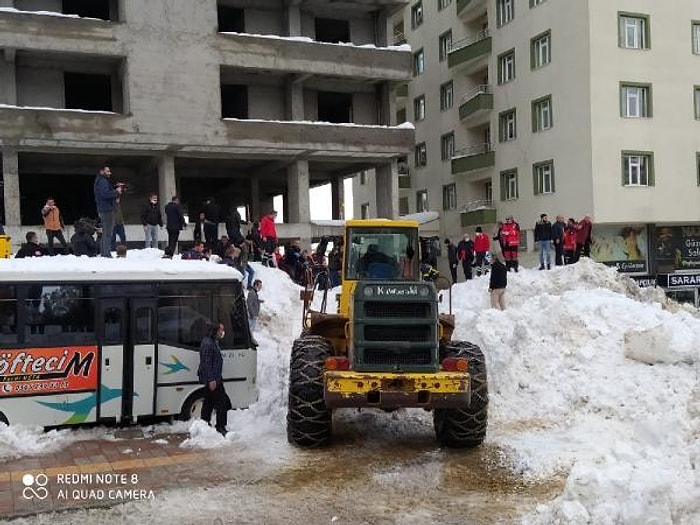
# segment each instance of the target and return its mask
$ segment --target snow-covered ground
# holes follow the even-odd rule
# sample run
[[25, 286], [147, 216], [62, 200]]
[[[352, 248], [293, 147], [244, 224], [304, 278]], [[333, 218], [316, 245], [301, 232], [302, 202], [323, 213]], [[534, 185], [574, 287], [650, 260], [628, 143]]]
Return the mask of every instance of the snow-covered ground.
[[[586, 259], [575, 265], [541, 272], [527, 268], [509, 276], [506, 312], [488, 308], [487, 277], [452, 286], [452, 307], [458, 324], [453, 338], [472, 341], [482, 347], [487, 358], [490, 394], [489, 430], [486, 444], [506, 451], [513, 473], [526, 480], [541, 480], [557, 475], [567, 477], [563, 494], [528, 510], [521, 522], [529, 524], [700, 524], [700, 311], [668, 301], [660, 290], [638, 288], [634, 282], [612, 269]], [[256, 276], [264, 281], [262, 312], [257, 337], [259, 401], [248, 410], [229, 413], [230, 432], [225, 439], [199, 421], [191, 424], [189, 437], [181, 446], [203, 448], [251, 444], [264, 440], [266, 464], [283, 463], [298, 452], [286, 443], [285, 427], [287, 375], [291, 343], [301, 330], [301, 307], [296, 286], [281, 272], [255, 264]], [[71, 440], [92, 438], [98, 430], [44, 434], [37, 429], [0, 427], [0, 460], [27, 454], [39, 454], [66, 446]], [[418, 410], [408, 413], [402, 428], [431, 428], [431, 415]], [[403, 472], [405, 482], [422, 473]], [[446, 293], [440, 308], [446, 311], [449, 306]], [[329, 295], [329, 307], [335, 306], [334, 292]], [[113, 439], [111, 432], [104, 430], [104, 437]], [[363, 418], [356, 418], [355, 426], [362, 425]]]

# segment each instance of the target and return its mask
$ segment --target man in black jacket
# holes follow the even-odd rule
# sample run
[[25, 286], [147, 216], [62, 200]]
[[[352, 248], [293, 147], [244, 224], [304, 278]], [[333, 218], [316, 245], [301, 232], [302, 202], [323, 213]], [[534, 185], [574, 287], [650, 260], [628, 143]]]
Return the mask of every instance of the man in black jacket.
[[464, 234], [463, 239], [457, 244], [457, 253], [458, 257], [462, 262], [463, 271], [465, 276], [465, 280], [472, 280], [472, 264], [474, 260], [474, 244], [468, 234]]
[[453, 283], [457, 283], [458, 279], [457, 274], [458, 261], [457, 250], [456, 246], [448, 239], [445, 239], [444, 243], [445, 243], [447, 250], [448, 260]]
[[489, 289], [490, 297], [491, 307], [503, 310], [506, 308], [505, 301], [505, 291], [507, 284], [507, 278], [508, 270], [502, 262], [497, 254], [489, 254], [487, 257], [487, 261], [491, 266]]
[[179, 237], [180, 231], [186, 229], [186, 223], [180, 203], [179, 197], [176, 194], [165, 207], [166, 223], [166, 228], [168, 235], [168, 245], [166, 251], [171, 255], [175, 253], [176, 248]]
[[552, 225], [548, 219], [547, 214], [543, 213], [540, 217], [540, 221], [537, 222], [534, 229], [535, 242], [539, 250], [539, 257], [540, 265], [539, 270], [550, 269], [551, 267], [551, 248], [553, 235], [552, 234]]
[[202, 339], [199, 350], [200, 358], [198, 373], [199, 382], [205, 386], [205, 395], [201, 413], [201, 419], [210, 424], [212, 411], [216, 409], [216, 422], [215, 427], [218, 432], [226, 436], [227, 414], [228, 409], [232, 404], [224, 388], [222, 380], [223, 360], [220, 344], [225, 335], [224, 324], [216, 323], [208, 329], [208, 333]]
[[142, 226], [143, 224], [145, 235], [145, 248], [158, 248], [158, 229], [163, 227], [163, 222], [161, 212], [158, 203], [158, 198], [156, 194], [151, 194], [148, 202], [144, 207], [141, 214]]
[[21, 246], [14, 258], [37, 257], [48, 255], [48, 250], [39, 244], [39, 239], [37, 233], [33, 231], [31, 231], [26, 234], [26, 243]]
[[563, 216], [557, 214], [556, 221], [552, 226], [552, 239], [555, 250], [555, 265], [560, 266], [564, 264], [564, 233], [566, 228], [566, 224]]
[[208, 197], [203, 205], [202, 211], [204, 214], [204, 228], [205, 240], [207, 247], [213, 249], [218, 241], [218, 227], [221, 217], [221, 208], [215, 201], [213, 197]]

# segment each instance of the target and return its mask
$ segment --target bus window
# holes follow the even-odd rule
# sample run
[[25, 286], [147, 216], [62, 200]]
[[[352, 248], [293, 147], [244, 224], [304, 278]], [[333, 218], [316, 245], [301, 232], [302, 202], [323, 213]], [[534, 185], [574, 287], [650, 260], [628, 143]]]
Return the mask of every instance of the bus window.
[[153, 310], [149, 307], [139, 307], [135, 313], [135, 336], [134, 344], [148, 344], [154, 342], [153, 325]]
[[193, 289], [192, 296], [161, 296], [158, 301], [158, 342], [171, 345], [198, 348], [202, 339], [206, 333], [207, 327], [211, 322], [211, 296], [193, 295], [197, 292]]
[[14, 286], [0, 285], [0, 344], [17, 344], [17, 303]]
[[104, 318], [104, 344], [121, 344], [123, 340], [122, 334], [123, 332], [123, 316], [121, 308], [113, 307], [104, 308], [103, 320]]
[[42, 346], [53, 345], [85, 344], [94, 342], [94, 326], [92, 296], [90, 287], [70, 285], [30, 285], [28, 289], [27, 298], [25, 302], [25, 343]]

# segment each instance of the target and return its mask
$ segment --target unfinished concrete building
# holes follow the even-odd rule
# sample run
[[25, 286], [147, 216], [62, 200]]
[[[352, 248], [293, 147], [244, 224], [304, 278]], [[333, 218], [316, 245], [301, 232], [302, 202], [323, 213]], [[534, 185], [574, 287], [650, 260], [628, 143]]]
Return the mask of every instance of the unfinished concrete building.
[[[231, 208], [245, 206], [252, 220], [271, 210], [274, 196], [283, 195], [285, 215], [280, 236], [310, 238], [318, 234], [310, 223], [309, 187], [332, 184], [333, 218], [342, 218], [343, 178], [366, 168], [376, 170], [379, 216], [397, 215], [398, 191], [397, 158], [413, 148], [413, 127], [395, 125], [394, 87], [411, 78], [411, 54], [409, 49], [390, 47], [391, 16], [408, 2], [395, 0], [0, 0], [0, 136], [2, 147], [2, 197], [0, 217], [17, 243], [27, 229], [41, 224], [40, 208], [49, 194], [56, 199], [68, 223], [82, 216], [95, 216], [92, 188], [95, 173], [103, 164], [111, 165], [115, 178], [130, 186], [122, 206], [127, 225], [140, 226], [139, 211], [152, 191], [159, 194], [162, 205], [177, 193], [192, 216], [207, 196], [215, 196], [225, 213]], [[131, 238], [143, 239], [135, 230]]]

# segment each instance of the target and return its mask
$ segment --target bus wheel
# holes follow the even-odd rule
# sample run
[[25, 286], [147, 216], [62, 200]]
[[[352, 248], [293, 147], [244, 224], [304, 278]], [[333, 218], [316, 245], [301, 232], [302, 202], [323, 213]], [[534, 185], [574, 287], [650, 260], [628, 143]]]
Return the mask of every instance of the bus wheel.
[[294, 342], [291, 356], [287, 424], [287, 435], [289, 443], [302, 447], [314, 447], [323, 445], [328, 443], [331, 437], [332, 419], [332, 411], [325, 406], [323, 376], [325, 368], [325, 360], [332, 352], [332, 347], [329, 341], [323, 337], [304, 334]]
[[9, 426], [9, 422], [4, 413], [0, 411], [0, 423], [4, 423], [4, 424]]
[[434, 425], [437, 438], [440, 444], [447, 447], [460, 448], [474, 447], [480, 445], [485, 439], [487, 423], [488, 395], [488, 388], [486, 367], [484, 355], [479, 347], [471, 343], [459, 341], [454, 341], [444, 345], [441, 349], [441, 359], [448, 357], [459, 357], [468, 359], [468, 369], [471, 379], [471, 401], [469, 407], [458, 409], [434, 409]]
[[183, 404], [181, 413], [178, 418], [183, 421], [187, 421], [191, 419], [201, 418], [202, 406], [203, 408], [205, 393], [204, 388], [201, 388], [190, 394]]

